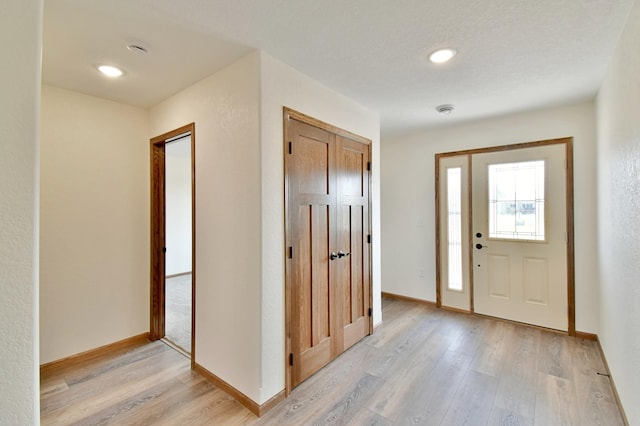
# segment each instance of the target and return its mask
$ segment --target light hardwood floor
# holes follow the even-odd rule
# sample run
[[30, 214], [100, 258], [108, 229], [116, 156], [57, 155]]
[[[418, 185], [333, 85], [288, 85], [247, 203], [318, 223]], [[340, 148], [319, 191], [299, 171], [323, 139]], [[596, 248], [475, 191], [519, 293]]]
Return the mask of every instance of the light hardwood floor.
[[383, 299], [384, 325], [295, 389], [288, 398], [259, 419], [226, 394], [189, 369], [189, 360], [162, 343], [135, 344], [79, 364], [44, 369], [41, 378], [41, 418], [44, 425], [79, 424], [201, 425], [308, 425], [315, 424], [384, 425], [623, 425], [623, 419], [614, 398], [608, 377], [596, 374], [606, 372], [597, 345], [593, 342], [495, 320], [454, 313], [404, 301]]

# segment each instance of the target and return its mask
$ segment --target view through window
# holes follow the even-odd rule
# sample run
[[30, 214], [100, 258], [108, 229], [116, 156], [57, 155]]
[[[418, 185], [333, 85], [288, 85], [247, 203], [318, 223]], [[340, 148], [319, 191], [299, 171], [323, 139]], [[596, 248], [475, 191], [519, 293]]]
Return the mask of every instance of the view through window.
[[489, 185], [489, 238], [545, 241], [545, 160], [533, 161], [489, 165], [488, 175]]

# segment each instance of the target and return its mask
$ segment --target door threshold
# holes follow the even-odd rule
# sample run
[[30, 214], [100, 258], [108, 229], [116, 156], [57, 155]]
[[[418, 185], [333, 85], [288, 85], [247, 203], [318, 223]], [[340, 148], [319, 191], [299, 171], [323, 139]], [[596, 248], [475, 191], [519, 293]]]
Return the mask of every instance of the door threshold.
[[178, 352], [184, 356], [190, 359], [191, 359], [191, 354], [183, 348], [180, 346], [172, 342], [166, 338], [161, 338], [160, 340], [165, 344]]

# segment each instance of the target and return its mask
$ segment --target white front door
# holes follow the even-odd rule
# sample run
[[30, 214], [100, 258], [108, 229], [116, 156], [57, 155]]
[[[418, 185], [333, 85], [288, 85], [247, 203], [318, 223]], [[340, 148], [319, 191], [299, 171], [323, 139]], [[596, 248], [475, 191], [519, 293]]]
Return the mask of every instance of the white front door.
[[566, 156], [564, 143], [519, 149], [472, 154], [472, 230], [473, 310], [477, 313], [564, 331], [568, 330], [567, 255], [567, 219]]

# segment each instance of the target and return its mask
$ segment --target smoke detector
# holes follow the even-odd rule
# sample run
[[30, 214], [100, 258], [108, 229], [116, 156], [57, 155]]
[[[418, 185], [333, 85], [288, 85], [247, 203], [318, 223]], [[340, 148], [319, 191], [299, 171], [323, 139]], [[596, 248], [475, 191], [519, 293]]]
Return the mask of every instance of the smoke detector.
[[454, 105], [450, 104], [441, 104], [443, 105], [439, 105], [435, 108], [438, 113], [442, 115], [450, 115], [454, 109]]
[[148, 54], [150, 49], [149, 50], [149, 46], [145, 43], [140, 41], [134, 40], [132, 40], [127, 43], [127, 49], [133, 53], [138, 54]]

